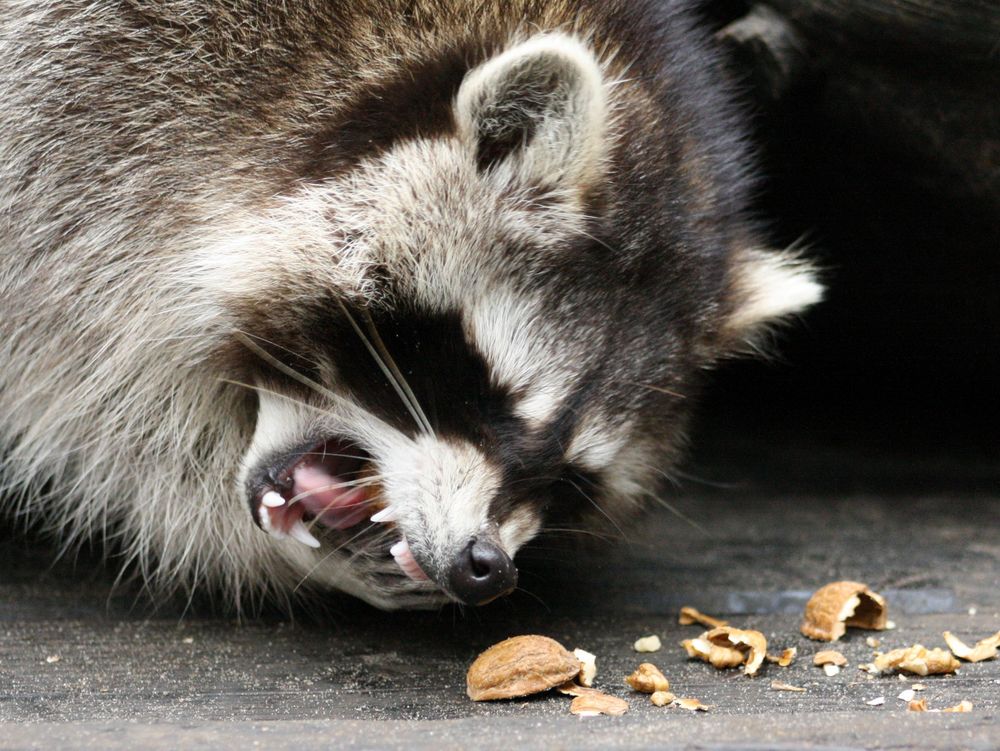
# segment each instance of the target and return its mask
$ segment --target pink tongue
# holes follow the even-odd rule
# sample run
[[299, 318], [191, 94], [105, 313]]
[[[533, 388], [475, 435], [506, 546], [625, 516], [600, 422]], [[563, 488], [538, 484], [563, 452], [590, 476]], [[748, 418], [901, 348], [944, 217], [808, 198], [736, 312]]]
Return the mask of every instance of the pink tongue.
[[321, 523], [329, 527], [340, 530], [349, 528], [363, 521], [370, 513], [366, 500], [368, 491], [363, 487], [343, 486], [341, 480], [325, 471], [322, 467], [315, 465], [299, 465], [293, 470], [294, 495], [308, 494], [298, 499], [295, 504], [301, 504], [305, 511], [312, 514]]

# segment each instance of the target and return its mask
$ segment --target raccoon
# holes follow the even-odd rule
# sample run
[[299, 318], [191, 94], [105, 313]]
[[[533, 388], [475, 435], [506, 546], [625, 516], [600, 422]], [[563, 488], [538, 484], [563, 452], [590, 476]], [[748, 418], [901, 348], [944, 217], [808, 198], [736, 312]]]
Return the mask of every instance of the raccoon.
[[235, 607], [338, 589], [385, 609], [488, 602], [516, 587], [515, 552], [546, 529], [620, 524], [636, 519], [656, 496], [684, 445], [684, 429], [706, 371], [722, 357], [753, 347], [769, 324], [798, 313], [822, 296], [814, 269], [793, 253], [769, 250], [747, 208], [754, 172], [742, 122], [712, 45], [686, 2], [628, 0], [327, 0], [267, 4], [242, 0], [7, 0], [0, 21], [0, 212], [0, 473], [9, 516], [48, 531], [66, 548], [95, 539], [155, 591], [214, 591]]

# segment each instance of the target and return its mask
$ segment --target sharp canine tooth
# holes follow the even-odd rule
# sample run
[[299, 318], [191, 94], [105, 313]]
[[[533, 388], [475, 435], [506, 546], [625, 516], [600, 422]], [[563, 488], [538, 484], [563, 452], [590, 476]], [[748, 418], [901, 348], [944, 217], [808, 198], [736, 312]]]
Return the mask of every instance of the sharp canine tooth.
[[277, 539], [284, 539], [288, 536], [284, 532], [272, 526], [270, 516], [269, 509], [265, 506], [261, 505], [259, 508], [259, 515], [262, 528], [273, 537]]
[[370, 517], [370, 522], [393, 522], [397, 520], [398, 516], [396, 510], [392, 507], [388, 506]]
[[394, 558], [398, 558], [406, 554], [409, 550], [408, 544], [405, 539], [401, 539], [390, 548], [389, 552]]
[[309, 531], [301, 519], [299, 519], [289, 528], [289, 535], [298, 541], [312, 548], [318, 548], [322, 545]]
[[270, 508], [274, 508], [282, 506], [285, 504], [285, 499], [280, 494], [275, 491], [269, 491], [262, 496], [262, 504]]

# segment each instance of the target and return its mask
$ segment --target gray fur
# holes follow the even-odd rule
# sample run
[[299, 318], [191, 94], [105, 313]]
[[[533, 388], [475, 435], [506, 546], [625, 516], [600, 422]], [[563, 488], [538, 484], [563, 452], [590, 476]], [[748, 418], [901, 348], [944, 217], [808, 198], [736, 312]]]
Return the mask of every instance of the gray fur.
[[[286, 443], [335, 426], [363, 440], [381, 461], [415, 446], [341, 391], [334, 361], [320, 367], [325, 393], [292, 394], [259, 375], [243, 340], [296, 328], [303, 300], [338, 299], [354, 306], [391, 309], [402, 298], [432, 310], [460, 309], [497, 382], [518, 394], [522, 416], [546, 424], [585, 375], [589, 354], [573, 345], [605, 325], [587, 322], [554, 282], [537, 289], [561, 248], [588, 234], [594, 186], [623, 217], [621, 185], [642, 179], [616, 160], [636, 143], [671, 150], [692, 211], [670, 226], [701, 227], [712, 257], [679, 248], [671, 268], [685, 299], [675, 372], [645, 370], [661, 386], [678, 385], [748, 339], [762, 324], [816, 301], [819, 291], [807, 268], [764, 252], [743, 215], [742, 188], [729, 197], [727, 183], [744, 183], [745, 156], [737, 141], [704, 134], [695, 109], [689, 124], [658, 110], [663, 81], [639, 73], [661, 67], [621, 35], [633, 11], [612, 2], [486, 2], [472, 14], [465, 2], [232, 3], [178, 0], [146, 3], [6, 0], [0, 11], [0, 302], [0, 476], [12, 516], [43, 525], [64, 547], [95, 538], [124, 553], [124, 567], [158, 590], [208, 588], [235, 606], [288, 596], [303, 582], [343, 589], [383, 607], [426, 605], [442, 597], [436, 587], [407, 580], [374, 548], [332, 555], [268, 537], [254, 526], [241, 480], [253, 463], [258, 388], [276, 388], [288, 406]], [[317, 134], [388, 80], [400, 80], [456, 46], [468, 48], [472, 68], [550, 32], [585, 65], [558, 62], [569, 93], [543, 111], [535, 157], [477, 172], [470, 134], [448, 129], [392, 139], [380, 150], [316, 147]], [[610, 474], [601, 501], [622, 518], [642, 506], [656, 475], [682, 444], [680, 408], [676, 427], [631, 417], [646, 404], [637, 399], [624, 411], [598, 391], [584, 410], [569, 450], [582, 467]], [[409, 499], [403, 524], [423, 565], [434, 571], [461, 540], [449, 538], [447, 497], [431, 508], [405, 483], [388, 491]], [[500, 533], [511, 554], [542, 525], [535, 512], [521, 508]], [[654, 240], [637, 204], [619, 249], [635, 257]], [[673, 9], [661, 21], [669, 36], [694, 33], [683, 9]], [[714, 64], [698, 36], [688, 60], [676, 52], [678, 70]], [[580, 96], [592, 83], [578, 70], [597, 76], [600, 103], [581, 120]], [[501, 238], [533, 252], [515, 263], [491, 249]], [[727, 124], [732, 116], [722, 85], [707, 101]], [[732, 162], [698, 143], [701, 137], [733, 152]], [[436, 455], [442, 479], [461, 471]], [[495, 492], [498, 480], [487, 472], [481, 486]], [[377, 281], [388, 268], [391, 292]]]

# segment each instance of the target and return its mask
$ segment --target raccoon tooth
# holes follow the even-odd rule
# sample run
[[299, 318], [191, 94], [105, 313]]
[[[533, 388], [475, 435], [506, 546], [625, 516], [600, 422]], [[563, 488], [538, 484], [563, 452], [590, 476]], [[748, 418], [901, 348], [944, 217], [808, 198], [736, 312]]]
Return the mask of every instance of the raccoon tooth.
[[409, 550], [408, 544], [405, 539], [401, 539], [390, 548], [389, 552], [394, 558], [398, 558], [406, 554]]
[[298, 541], [312, 548], [318, 548], [322, 545], [309, 531], [301, 519], [299, 519], [292, 525], [288, 531], [289, 535]]
[[285, 499], [278, 493], [272, 490], [264, 494], [261, 501], [264, 506], [271, 508], [276, 508], [285, 505]]
[[285, 539], [288, 535], [280, 530], [274, 527], [271, 523], [270, 513], [268, 507], [261, 505], [258, 510], [260, 525], [263, 530], [276, 539]]
[[376, 513], [370, 517], [370, 522], [396, 522], [398, 518], [397, 510], [392, 507], [387, 506], [387, 507]]

